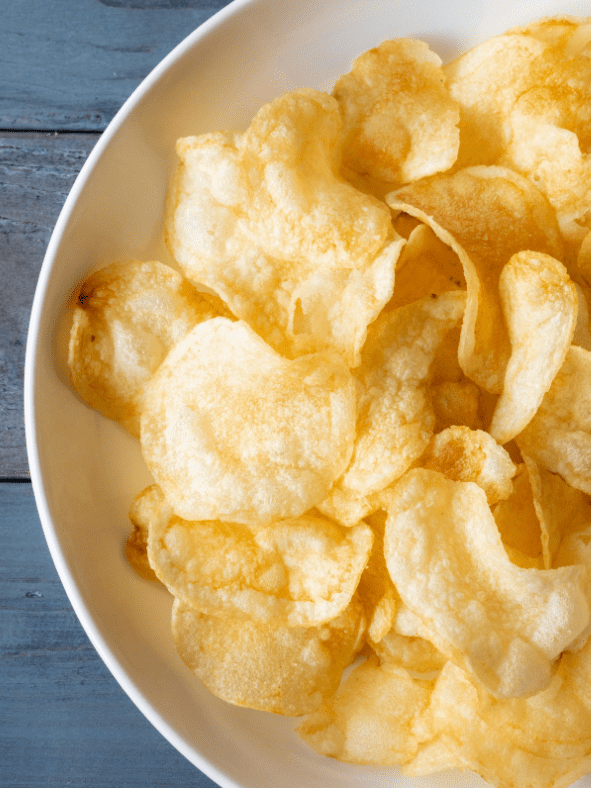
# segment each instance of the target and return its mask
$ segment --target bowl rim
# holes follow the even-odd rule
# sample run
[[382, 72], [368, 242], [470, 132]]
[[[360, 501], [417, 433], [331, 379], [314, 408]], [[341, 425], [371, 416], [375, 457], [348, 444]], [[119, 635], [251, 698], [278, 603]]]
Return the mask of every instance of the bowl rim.
[[145, 697], [127, 671], [112, 652], [94, 619], [70, 571], [53, 522], [42, 472], [37, 442], [37, 418], [35, 402], [35, 383], [37, 376], [37, 362], [39, 333], [45, 299], [59, 248], [79, 197], [107, 146], [136, 107], [171, 67], [208, 36], [246, 8], [263, 4], [266, 0], [231, 0], [231, 2], [207, 19], [180, 42], [156, 65], [134, 90], [109, 122], [81, 168], [59, 214], [46, 250], [37, 282], [28, 326], [24, 370], [24, 412], [26, 449], [33, 492], [40, 521], [53, 563], [75, 613], [87, 636], [116, 681], [142, 714], [176, 750], [208, 777], [223, 788], [243, 788], [239, 784], [192, 746], [170, 725]]

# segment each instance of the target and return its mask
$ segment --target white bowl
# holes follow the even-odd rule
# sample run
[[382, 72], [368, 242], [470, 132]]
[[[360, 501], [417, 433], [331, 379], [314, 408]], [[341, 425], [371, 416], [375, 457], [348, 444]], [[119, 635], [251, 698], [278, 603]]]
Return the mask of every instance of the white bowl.
[[167, 182], [175, 164], [174, 142], [180, 136], [227, 128], [243, 128], [262, 104], [290, 88], [309, 86], [328, 90], [356, 55], [387, 38], [403, 36], [422, 38], [446, 60], [491, 36], [540, 16], [562, 13], [588, 15], [588, 4], [546, 1], [519, 4], [512, 0], [430, 0], [416, 4], [403, 0], [237, 0], [189, 36], [144, 81], [119, 112], [87, 160], [65, 204], [48, 247], [33, 306], [28, 340], [25, 381], [25, 409], [29, 462], [38, 509], [55, 565], [75, 610], [93, 644], [119, 683], [149, 720], [189, 760], [224, 788], [337, 788], [360, 786], [484, 786], [476, 775], [455, 773], [414, 780], [402, 777], [397, 770], [348, 766], [316, 755], [295, 736], [292, 720], [227, 705], [207, 692], [177, 656], [170, 634], [171, 598], [165, 590], [138, 578], [124, 560], [123, 545], [130, 528], [127, 512], [131, 498], [151, 481], [136, 441], [116, 425], [90, 410], [73, 393], [63, 366], [70, 296], [89, 271], [123, 257], [171, 261], [163, 243], [162, 214]]

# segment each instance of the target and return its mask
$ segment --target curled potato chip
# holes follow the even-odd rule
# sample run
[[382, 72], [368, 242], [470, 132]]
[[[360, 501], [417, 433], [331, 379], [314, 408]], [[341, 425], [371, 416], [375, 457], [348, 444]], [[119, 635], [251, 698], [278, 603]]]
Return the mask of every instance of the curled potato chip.
[[233, 704], [290, 716], [297, 716], [311, 712], [332, 696], [339, 684], [343, 670], [350, 664], [360, 646], [364, 627], [362, 606], [354, 600], [336, 619], [317, 627], [295, 627], [204, 615], [176, 598], [173, 606], [172, 631], [176, 647], [182, 660], [215, 695]]
[[463, 290], [443, 294], [435, 299], [423, 299], [382, 315], [372, 326], [362, 356], [362, 364], [355, 374], [360, 385], [357, 409], [357, 435], [350, 465], [332, 490], [327, 503], [320, 506], [322, 511], [331, 512], [344, 524], [349, 524], [346, 508], [341, 501], [365, 499], [384, 488], [401, 476], [424, 451], [432, 435], [434, 420], [428, 386], [430, 368], [437, 351], [445, 336], [462, 318], [465, 301]]
[[521, 252], [512, 256], [501, 272], [499, 283], [499, 291], [511, 346], [511, 354], [506, 368], [503, 389], [494, 413], [490, 430], [492, 436], [501, 444], [507, 443], [520, 433], [532, 418], [563, 362], [574, 334], [577, 312], [577, 297], [575, 288], [564, 266], [552, 257], [539, 253]]
[[384, 512], [379, 511], [374, 514], [368, 516], [367, 521], [370, 525], [374, 535], [374, 539], [369, 560], [361, 576], [358, 587], [358, 595], [364, 607], [367, 624], [368, 636], [375, 642], [379, 642], [384, 635], [390, 630], [396, 612], [397, 602], [397, 595], [386, 566], [383, 547], [383, 536], [386, 516]]
[[350, 529], [344, 529], [324, 518], [308, 515], [291, 520], [280, 520], [266, 526], [246, 525], [216, 521], [186, 521], [175, 515], [156, 486], [144, 491], [153, 503], [149, 518], [148, 556], [151, 567], [173, 595], [203, 613], [253, 619], [295, 626], [315, 626], [338, 616], [349, 603], [369, 558], [373, 537], [370, 527], [363, 522]]
[[69, 345], [68, 365], [73, 386], [85, 402], [108, 418], [118, 421], [135, 436], [139, 437], [145, 387], [171, 348], [200, 322], [218, 316], [223, 308], [222, 300], [209, 296], [205, 297], [176, 271], [156, 261], [146, 262], [131, 260], [112, 264], [91, 275], [82, 286], [74, 312]]
[[451, 481], [436, 471], [417, 469], [408, 472], [394, 487], [389, 497], [384, 550], [390, 575], [402, 599], [430, 630], [430, 639], [448, 657], [474, 674], [491, 693], [499, 698], [526, 696], [545, 688], [550, 680], [552, 663], [589, 623], [589, 609], [583, 591], [585, 572], [583, 567], [564, 567], [558, 570], [521, 569], [511, 563], [504, 549], [484, 492], [475, 483]]
[[428, 296], [434, 297], [448, 291], [466, 288], [463, 268], [457, 254], [439, 239], [430, 227], [420, 223], [412, 232], [397, 262], [394, 295], [384, 308], [390, 310]]
[[412, 759], [418, 750], [419, 740], [412, 730], [413, 723], [427, 705], [432, 686], [431, 682], [414, 679], [401, 667], [387, 663], [380, 664], [375, 657], [370, 657], [351, 672], [333, 697], [305, 719], [296, 730], [305, 742], [319, 753], [350, 763], [382, 765], [400, 764]]
[[133, 500], [129, 510], [129, 517], [134, 529], [127, 541], [125, 551], [127, 560], [137, 573], [145, 579], [158, 580], [157, 576], [149, 562], [148, 553], [148, 540], [150, 523], [154, 521], [159, 515], [163, 500], [161, 492], [157, 485], [152, 485], [138, 494]]
[[[589, 712], [581, 701], [568, 687], [571, 678], [563, 668], [564, 660], [547, 691], [528, 699], [507, 699], [501, 701], [491, 698], [471, 680], [469, 675], [450, 662], [445, 666], [436, 682], [426, 716], [430, 730], [440, 733], [441, 741], [460, 766], [473, 770], [494, 786], [516, 788], [526, 785], [532, 788], [566, 788], [591, 768], [591, 742], [589, 738]], [[569, 744], [569, 737], [573, 737], [574, 744]]]
[[520, 449], [548, 470], [559, 474], [573, 487], [586, 493], [591, 494], [591, 352], [573, 345], [568, 351], [564, 362], [534, 417], [517, 439]]
[[511, 353], [511, 345], [503, 314], [499, 292], [499, 278], [502, 270], [513, 254], [526, 250], [548, 254], [560, 260], [562, 253], [562, 245], [554, 212], [535, 186], [524, 177], [506, 167], [469, 167], [452, 174], [438, 175], [401, 188], [387, 196], [387, 201], [394, 211], [403, 211], [415, 216], [430, 226], [439, 238], [452, 248], [462, 262], [467, 286], [467, 298], [459, 349], [459, 363], [466, 375], [487, 391], [499, 394], [502, 390], [506, 367]]
[[489, 505], [509, 497], [513, 490], [512, 479], [516, 471], [515, 466], [507, 452], [487, 433], [480, 430], [471, 430], [467, 427], [453, 426], [434, 436], [420, 462], [421, 467], [441, 472], [448, 478], [458, 481], [473, 481], [485, 491]]
[[[513, 480], [513, 489], [509, 496], [494, 507], [493, 514], [496, 523], [504, 546], [513, 562], [522, 567], [551, 568], [543, 561], [543, 548], [540, 521], [535, 506], [530, 475], [525, 463], [521, 463], [517, 468], [517, 472]], [[524, 561], [522, 556], [530, 558], [530, 562]], [[511, 551], [517, 551], [517, 556]]]
[[355, 422], [355, 397], [350, 371], [339, 356], [329, 353], [314, 354], [292, 361], [282, 358], [244, 323], [218, 318], [197, 326], [169, 355], [149, 385], [142, 417], [141, 445], [144, 458], [176, 515], [188, 520], [219, 520], [235, 522], [268, 522], [276, 518], [297, 517], [322, 501], [348, 464], [353, 446]]
[[591, 94], [591, 67], [589, 63], [589, 19], [563, 19], [511, 31], [482, 44], [445, 67], [450, 94], [459, 103], [461, 111], [461, 142], [458, 162], [460, 167], [472, 162], [504, 164], [526, 175], [546, 196], [556, 212], [561, 231], [573, 256], [590, 227], [589, 208], [591, 202], [589, 144], [591, 132], [588, 115], [588, 105]]
[[392, 294], [396, 260], [404, 242], [393, 230], [388, 209], [382, 202], [355, 189], [339, 175], [337, 151], [341, 122], [336, 99], [318, 91], [304, 88], [282, 96], [260, 110], [243, 136], [228, 132], [178, 140], [179, 167], [169, 193], [166, 217], [167, 243], [176, 260], [190, 279], [207, 285], [220, 294], [235, 315], [244, 320], [274, 348], [291, 357], [325, 349], [337, 350], [352, 367], [358, 363], [368, 324], [375, 319]]
[[339, 78], [333, 92], [343, 113], [344, 165], [354, 171], [382, 181], [405, 183], [448, 169], [455, 161], [459, 145], [459, 109], [446, 90], [440, 58], [424, 42], [412, 39], [398, 39], [384, 42], [379, 46], [364, 53], [354, 60], [351, 72]]
[[552, 567], [557, 550], [563, 537], [586, 521], [591, 521], [591, 505], [586, 495], [568, 484], [558, 475], [550, 472], [540, 465], [531, 457], [524, 455], [524, 460], [527, 467], [532, 489], [534, 507], [540, 524], [545, 569]]

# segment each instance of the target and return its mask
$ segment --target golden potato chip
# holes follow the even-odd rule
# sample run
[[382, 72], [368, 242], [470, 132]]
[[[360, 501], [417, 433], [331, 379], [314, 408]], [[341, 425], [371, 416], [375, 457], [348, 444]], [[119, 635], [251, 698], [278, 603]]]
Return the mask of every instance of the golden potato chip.
[[571, 486], [590, 495], [591, 491], [591, 352], [573, 345], [534, 417], [517, 439], [521, 451], [530, 456], [539, 464], [551, 472], [560, 474]]
[[358, 595], [364, 607], [367, 626], [368, 635], [376, 644], [390, 629], [395, 616], [398, 596], [393, 585], [385, 562], [383, 546], [383, 538], [386, 516], [385, 512], [379, 511], [367, 517], [367, 522], [371, 526], [374, 536], [370, 557], [359, 581], [358, 589]]
[[588, 207], [591, 203], [590, 164], [587, 152], [591, 135], [588, 116], [588, 105], [591, 94], [591, 66], [589, 62], [589, 20], [572, 18], [536, 25], [536, 32], [531, 28], [516, 29], [480, 45], [445, 68], [450, 93], [461, 107], [461, 142], [458, 160], [460, 167], [469, 163], [504, 164], [529, 177], [548, 199], [556, 212], [561, 230], [571, 254], [575, 257], [581, 242], [591, 226]]
[[414, 777], [419, 776], [423, 776], [453, 768], [463, 768], [463, 764], [453, 755], [445, 744], [443, 738], [439, 737], [421, 744], [420, 745], [416, 754], [412, 760], [402, 765], [401, 770], [402, 774]]
[[466, 289], [466, 285], [462, 265], [456, 253], [443, 243], [427, 225], [421, 223], [412, 232], [397, 262], [394, 293], [392, 298], [384, 308], [390, 310], [427, 296], [433, 297], [449, 290]]
[[431, 437], [434, 421], [428, 386], [430, 368], [438, 348], [449, 330], [459, 323], [463, 314], [466, 295], [462, 290], [443, 294], [435, 299], [429, 298], [414, 302], [391, 312], [386, 312], [372, 325], [363, 351], [361, 367], [354, 373], [359, 384], [355, 446], [350, 465], [334, 487], [326, 503], [320, 505], [320, 510], [348, 525], [346, 501], [366, 500], [366, 514], [373, 509], [368, 497], [386, 487], [403, 474], [415, 459], [421, 456]]
[[526, 696], [545, 688], [550, 680], [552, 663], [588, 624], [590, 612], [583, 591], [585, 568], [574, 566], [551, 570], [522, 569], [511, 563], [504, 549], [484, 492], [475, 483], [451, 481], [436, 471], [415, 469], [408, 472], [394, 487], [389, 497], [384, 546], [387, 566], [398, 593], [411, 611], [420, 617], [430, 632], [430, 640], [449, 658], [475, 675], [492, 694], [499, 698]]
[[355, 172], [388, 182], [406, 183], [448, 169], [455, 161], [459, 146], [459, 109], [447, 92], [440, 59], [424, 42], [411, 39], [397, 39], [384, 42], [379, 46], [364, 53], [353, 61], [352, 70], [337, 81], [333, 93], [339, 103], [343, 117], [344, 165]]
[[[173, 595], [197, 610], [210, 615], [248, 618], [291, 626], [315, 626], [338, 616], [349, 603], [369, 558], [373, 537], [370, 527], [363, 522], [347, 530], [324, 518], [307, 515], [291, 520], [281, 520], [265, 526], [246, 525], [216, 521], [188, 521], [175, 516], [160, 492], [159, 501], [151, 513], [149, 524], [148, 556], [151, 567]], [[146, 492], [153, 497], [153, 487]]]
[[129, 517], [134, 529], [127, 541], [125, 551], [126, 557], [132, 567], [144, 579], [158, 580], [157, 576], [150, 565], [148, 557], [148, 540], [150, 523], [158, 516], [163, 499], [160, 490], [157, 485], [152, 485], [141, 492], [133, 500], [129, 510]]
[[305, 742], [319, 753], [350, 763], [384, 765], [400, 764], [412, 759], [418, 749], [419, 739], [413, 734], [412, 725], [428, 703], [432, 682], [414, 679], [403, 668], [387, 663], [379, 664], [377, 658], [371, 657], [352, 671], [333, 697], [305, 719], [296, 730]]
[[513, 254], [526, 250], [545, 253], [561, 259], [562, 246], [554, 212], [536, 188], [524, 177], [505, 167], [471, 167], [450, 175], [439, 175], [402, 188], [388, 195], [387, 202], [395, 212], [400, 211], [416, 216], [431, 227], [437, 236], [457, 254], [462, 263], [467, 284], [467, 298], [459, 349], [459, 363], [466, 375], [484, 389], [495, 394], [502, 391], [505, 371], [511, 352], [511, 345], [504, 319], [499, 292], [499, 279], [501, 271]]
[[[587, 569], [587, 579], [585, 591], [588, 602], [591, 606], [591, 522], [584, 523], [580, 518], [578, 522], [579, 529], [565, 535], [553, 557], [553, 566], [557, 567], [573, 565], [584, 565]], [[591, 630], [591, 621], [568, 650], [576, 653], [587, 644]], [[591, 686], [591, 674], [586, 666], [587, 685], [584, 689], [584, 697], [588, 697], [588, 693]], [[587, 702], [587, 706], [591, 707], [591, 703]], [[578, 664], [577, 671], [580, 667], [579, 662]]]
[[523, 455], [527, 467], [532, 489], [534, 506], [540, 525], [545, 568], [552, 567], [558, 546], [564, 536], [587, 521], [591, 521], [591, 504], [585, 494], [569, 485], [558, 475], [550, 472], [541, 466], [531, 457]]
[[338, 687], [343, 670], [352, 662], [356, 651], [360, 647], [364, 626], [362, 606], [354, 600], [336, 619], [317, 627], [290, 627], [275, 624], [271, 626], [260, 622], [207, 616], [175, 598], [172, 620], [173, 637], [180, 657], [211, 692], [230, 703], [290, 716], [298, 716], [313, 711], [332, 696]]
[[282, 358], [244, 323], [218, 318], [197, 326], [184, 340], [176, 345], [156, 374], [147, 390], [141, 428], [141, 444], [144, 458], [176, 515], [188, 520], [218, 520], [236, 522], [268, 522], [276, 518], [297, 517], [325, 499], [333, 483], [347, 467], [353, 447], [355, 423], [355, 398], [352, 378], [346, 365], [337, 354], [317, 353], [292, 361]]
[[337, 350], [351, 366], [357, 365], [368, 327], [392, 295], [395, 263], [404, 242], [393, 229], [387, 205], [355, 189], [339, 175], [337, 149], [341, 123], [337, 100], [316, 90], [303, 89], [286, 94], [260, 109], [244, 135], [227, 132], [182, 139], [176, 144], [180, 163], [169, 194], [166, 218], [167, 242], [174, 257], [190, 279], [208, 286], [220, 294], [235, 315], [244, 320], [274, 348], [291, 357], [324, 349]]
[[[512, 562], [523, 567], [549, 568], [544, 562], [541, 526], [534, 502], [531, 480], [526, 463], [521, 463], [513, 480], [513, 489], [510, 496], [496, 505], [493, 510], [493, 515], [504, 546], [507, 551]], [[522, 557], [514, 554], [511, 550], [530, 558], [530, 562], [524, 561]]]
[[377, 643], [369, 638], [369, 643], [381, 661], [394, 664], [416, 673], [429, 673], [441, 669], [447, 660], [435, 646], [428, 640], [423, 637], [402, 635], [391, 629]]
[[573, 336], [572, 343], [581, 347], [587, 350], [591, 350], [591, 339], [590, 322], [589, 307], [586, 293], [589, 293], [589, 288], [582, 286], [575, 282], [575, 288], [577, 296], [577, 320]]
[[135, 436], [139, 437], [145, 387], [171, 348], [200, 322], [218, 316], [223, 308], [222, 300], [212, 297], [205, 298], [175, 270], [156, 261], [146, 262], [132, 260], [112, 264], [91, 275], [82, 286], [75, 308], [70, 336], [68, 363], [71, 381], [78, 394], [92, 407], [108, 418], [118, 421]]
[[420, 462], [420, 467], [441, 472], [448, 478], [456, 481], [475, 482], [485, 491], [489, 505], [509, 497], [513, 490], [512, 479], [516, 472], [516, 468], [507, 452], [487, 433], [480, 430], [473, 430], [463, 426], [453, 426], [434, 436]]
[[572, 340], [576, 324], [577, 300], [576, 290], [564, 266], [552, 257], [538, 253], [520, 252], [512, 257], [502, 270], [499, 282], [499, 291], [511, 346], [511, 354], [506, 368], [503, 389], [493, 416], [490, 433], [499, 443], [504, 444], [518, 435], [531, 420], [562, 364]]
[[[436, 682], [428, 710], [424, 716], [430, 718], [430, 727], [434, 732], [439, 731], [442, 744], [456, 758], [459, 765], [477, 772], [488, 782], [500, 788], [565, 788], [591, 768], [589, 733], [589, 713], [580, 701], [567, 691], [567, 698], [563, 700], [566, 682], [560, 678], [561, 668], [546, 691], [529, 699], [512, 699], [499, 701], [490, 697], [471, 681], [470, 676], [451, 663], [447, 663]], [[577, 743], [574, 747], [568, 747], [567, 738], [573, 734]]]
[[436, 420], [435, 425], [435, 432], [439, 432], [452, 426], [466, 426], [476, 431], [482, 423], [479, 416], [480, 394], [479, 389], [472, 383], [467, 380], [462, 382], [450, 381], [444, 381], [431, 387], [432, 402]]

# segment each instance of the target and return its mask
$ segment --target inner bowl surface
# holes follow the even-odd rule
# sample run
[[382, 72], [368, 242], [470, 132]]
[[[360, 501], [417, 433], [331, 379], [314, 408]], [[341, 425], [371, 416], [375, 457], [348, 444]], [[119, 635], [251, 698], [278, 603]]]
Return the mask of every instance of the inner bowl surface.
[[[517, 4], [510, 0], [434, 0], [417, 5], [401, 0], [236, 0], [178, 46], [139, 87], [117, 115], [87, 161], [65, 205], [49, 245], [36, 292], [28, 340], [25, 380], [25, 409], [29, 463], [40, 516], [52, 556], [75, 611], [95, 647], [125, 691], [162, 734], [194, 764], [225, 788], [337, 788], [360, 786], [441, 786], [474, 787], [486, 784], [473, 774], [452, 772], [419, 779], [403, 778], [396, 769], [354, 767], [317, 756], [292, 733], [293, 720], [228, 705], [207, 692], [178, 658], [170, 634], [171, 596], [163, 589], [139, 579], [125, 561], [123, 547], [130, 528], [127, 512], [131, 499], [152, 480], [144, 464], [137, 441], [82, 403], [71, 389], [64, 363], [69, 311], [76, 288], [89, 272], [118, 259], [135, 258], [173, 263], [164, 245], [162, 221], [165, 192], [175, 164], [174, 146], [177, 137], [228, 128], [245, 128], [261, 105], [284, 91], [305, 85], [330, 91], [337, 77], [348, 70], [353, 57], [389, 38], [407, 36], [425, 40], [446, 61], [472, 46], [511, 27], [545, 15], [590, 13], [585, 3], [551, 2]], [[591, 786], [588, 777], [578, 784]]]

